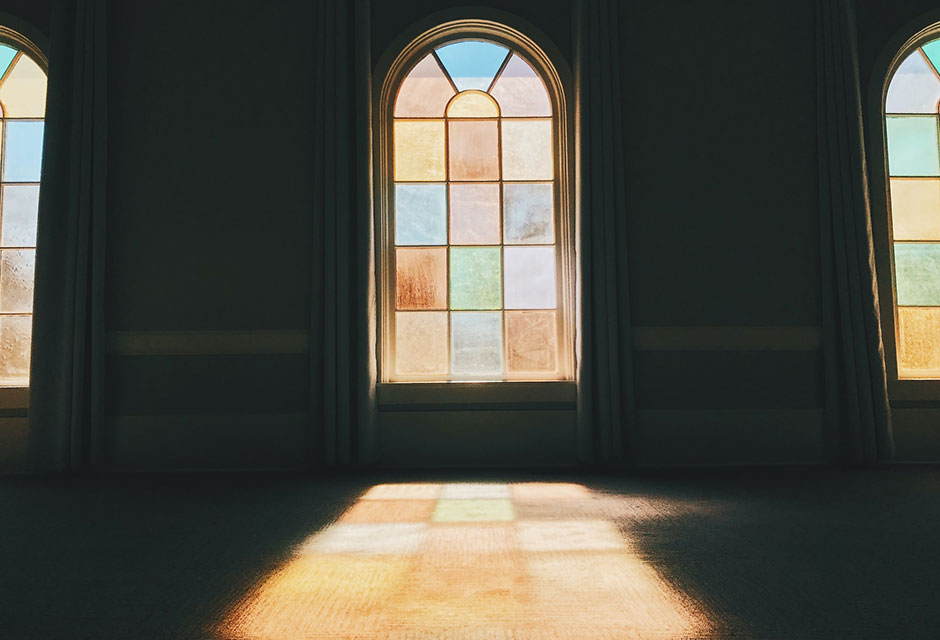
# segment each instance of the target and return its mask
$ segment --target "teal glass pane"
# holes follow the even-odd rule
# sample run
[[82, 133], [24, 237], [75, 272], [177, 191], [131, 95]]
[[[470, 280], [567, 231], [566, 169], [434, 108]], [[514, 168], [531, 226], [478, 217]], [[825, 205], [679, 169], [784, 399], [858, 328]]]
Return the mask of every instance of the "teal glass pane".
[[17, 50], [5, 45], [0, 45], [0, 77], [6, 72], [17, 52]]
[[502, 350], [502, 312], [453, 312], [451, 316], [451, 373], [457, 375], [498, 375], [502, 373], [503, 365]]
[[910, 113], [937, 114], [940, 98], [940, 79], [935, 72], [931, 69], [920, 50], [915, 50], [900, 64], [890, 82], [886, 96], [885, 110], [887, 114], [897, 113], [901, 114]]
[[940, 176], [940, 154], [938, 154], [938, 144], [937, 121], [935, 116], [890, 116], [886, 118], [889, 170], [891, 176]]
[[895, 243], [895, 263], [898, 305], [907, 306], [931, 306], [940, 305], [940, 243]]
[[42, 122], [30, 122], [8, 121], [5, 133], [6, 137], [5, 154], [3, 161], [3, 180], [11, 182], [39, 182], [41, 172], [42, 144], [44, 126]]
[[502, 299], [501, 284], [501, 264], [499, 247], [450, 247], [450, 286], [451, 308], [457, 310], [484, 310], [501, 308]]
[[922, 46], [922, 49], [933, 66], [936, 69], [940, 72], [940, 39], [938, 39], [926, 44]]
[[397, 245], [447, 245], [446, 208], [446, 189], [444, 184], [395, 184], [395, 241]]
[[553, 187], [552, 183], [524, 184], [516, 184], [506, 183], [503, 188], [504, 222], [504, 244], [554, 244], [553, 226]]
[[475, 41], [463, 41], [443, 46], [437, 49], [436, 53], [442, 64], [459, 91], [471, 89], [487, 90], [508, 54], [508, 49], [491, 42]]

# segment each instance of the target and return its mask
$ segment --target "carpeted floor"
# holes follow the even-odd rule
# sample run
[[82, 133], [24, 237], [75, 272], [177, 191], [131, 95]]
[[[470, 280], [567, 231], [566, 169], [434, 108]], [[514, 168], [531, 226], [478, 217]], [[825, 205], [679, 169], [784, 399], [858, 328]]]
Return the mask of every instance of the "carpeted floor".
[[919, 468], [856, 472], [799, 469], [644, 474], [631, 477], [504, 474], [375, 474], [361, 477], [243, 476], [108, 477], [97, 479], [0, 478], [0, 638], [198, 638], [285, 639], [302, 638], [475, 639], [766, 638], [940, 638], [940, 469]]

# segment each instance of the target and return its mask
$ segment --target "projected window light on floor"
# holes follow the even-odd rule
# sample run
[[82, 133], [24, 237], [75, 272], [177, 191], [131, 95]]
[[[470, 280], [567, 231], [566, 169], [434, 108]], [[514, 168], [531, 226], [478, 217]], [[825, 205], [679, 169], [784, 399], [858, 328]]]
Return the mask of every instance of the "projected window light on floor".
[[0, 44], [0, 135], [2, 139], [2, 153], [0, 157], [0, 386], [28, 386], [29, 376], [33, 296], [33, 284], [46, 91], [46, 75], [37, 63], [25, 53], [7, 45]]
[[387, 322], [391, 360], [386, 377], [391, 380], [464, 380], [557, 379], [565, 376], [560, 363], [561, 324], [559, 298], [558, 198], [552, 101], [543, 79], [521, 53], [499, 43], [478, 39], [463, 39], [438, 46], [418, 60], [399, 84], [392, 111], [392, 148], [389, 232], [393, 296]]
[[251, 639], [323, 638], [544, 639], [707, 638], [712, 626], [704, 610], [663, 578], [641, 554], [617, 522], [662, 512], [639, 500], [597, 493], [575, 483], [408, 483], [375, 485], [332, 524], [299, 543], [290, 559], [259, 583], [229, 611], [218, 632], [221, 637]]

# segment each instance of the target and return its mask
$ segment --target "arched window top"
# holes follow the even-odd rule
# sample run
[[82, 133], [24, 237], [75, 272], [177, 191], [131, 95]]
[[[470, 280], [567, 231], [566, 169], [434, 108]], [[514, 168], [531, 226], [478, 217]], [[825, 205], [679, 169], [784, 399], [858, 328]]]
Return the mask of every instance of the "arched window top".
[[0, 44], [0, 106], [4, 118], [44, 118], [46, 95], [46, 75], [42, 68], [29, 56], [10, 45]]

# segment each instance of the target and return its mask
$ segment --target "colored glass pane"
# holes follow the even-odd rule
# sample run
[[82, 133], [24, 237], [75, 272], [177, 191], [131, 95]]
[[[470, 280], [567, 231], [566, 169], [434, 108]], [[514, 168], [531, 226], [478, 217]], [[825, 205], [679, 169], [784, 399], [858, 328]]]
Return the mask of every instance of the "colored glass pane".
[[30, 313], [32, 309], [33, 294], [35, 249], [23, 249], [19, 250], [0, 250], [0, 312], [9, 313]]
[[437, 49], [436, 53], [445, 69], [450, 76], [458, 90], [477, 89], [483, 91], [488, 89], [507, 55], [508, 49], [491, 42], [475, 41], [463, 41], [446, 45]]
[[394, 149], [395, 181], [443, 181], [445, 177], [445, 165], [444, 121], [440, 120], [432, 121], [399, 121], [394, 122]]
[[932, 243], [895, 243], [895, 265], [898, 305], [913, 306], [927, 306], [940, 305], [940, 244]]
[[901, 376], [909, 376], [940, 375], [940, 308], [898, 307], [898, 369]]
[[0, 44], [0, 77], [5, 74], [10, 65], [17, 53], [17, 50], [6, 45]]
[[499, 309], [502, 303], [501, 278], [502, 273], [499, 247], [451, 247], [450, 252], [450, 296], [451, 308], [457, 310], [480, 310]]
[[395, 236], [397, 245], [443, 245], [447, 243], [446, 198], [446, 188], [444, 184], [396, 184], [395, 189]]
[[554, 247], [505, 247], [505, 308], [510, 309], [555, 309], [556, 301]]
[[557, 337], [554, 311], [506, 311], [507, 368], [509, 373], [546, 373], [555, 371], [557, 366]]
[[886, 118], [889, 172], [891, 176], [940, 176], [940, 155], [938, 155], [938, 136], [936, 116], [890, 116]]
[[0, 87], [0, 104], [2, 104], [5, 117], [22, 118], [43, 118], [45, 113], [46, 91], [46, 76], [42, 69], [28, 56], [22, 55], [17, 60]]
[[[502, 123], [502, 144], [503, 180], [549, 180], [553, 178], [553, 164], [551, 120], [515, 120], [504, 119]], [[936, 149], [936, 136], [934, 142]]]
[[450, 242], [457, 245], [480, 244], [498, 244], [500, 240], [499, 215], [499, 183], [473, 183], [471, 184], [450, 184]]
[[893, 231], [895, 240], [940, 240], [940, 179], [913, 179], [909, 178], [899, 179], [890, 179], [890, 191]]
[[445, 248], [399, 248], [396, 252], [396, 308], [400, 310], [416, 310], [447, 309], [447, 269]]
[[44, 124], [41, 122], [8, 121], [5, 128], [6, 140], [3, 163], [3, 180], [13, 182], [39, 182], [41, 173], [42, 143]]
[[504, 220], [504, 242], [508, 244], [550, 244], [554, 243], [553, 222], [553, 187], [552, 183], [530, 184], [510, 184], [504, 185], [503, 196]]
[[892, 78], [887, 91], [885, 107], [887, 113], [913, 113], [936, 114], [940, 100], [940, 79], [935, 71], [931, 69], [923, 55], [919, 50], [914, 50], [900, 65]]
[[453, 87], [432, 55], [430, 53], [415, 66], [402, 83], [396, 100], [394, 113], [395, 117], [442, 117], [447, 104], [455, 94]]
[[476, 374], [492, 376], [500, 374], [503, 368], [502, 357], [502, 314], [498, 312], [454, 312], [451, 316], [451, 372], [456, 375], [472, 375]]
[[396, 344], [396, 370], [398, 374], [407, 375], [447, 374], [447, 312], [397, 312], [395, 322]]
[[0, 320], [0, 385], [7, 386], [26, 383], [29, 376], [30, 351], [32, 316], [2, 316]]
[[924, 53], [934, 68], [940, 73], [940, 40], [935, 40], [922, 46]]
[[498, 133], [496, 121], [474, 121], [449, 121], [449, 175], [451, 180], [463, 181], [486, 180], [499, 180], [498, 149]]
[[499, 104], [503, 117], [517, 117], [552, 116], [551, 104], [548, 93], [542, 80], [529, 64], [515, 53], [507, 63], [493, 87], [491, 94]]
[[497, 117], [499, 114], [499, 110], [495, 102], [486, 94], [474, 91], [459, 94], [450, 104], [447, 110], [447, 116], [453, 118]]

